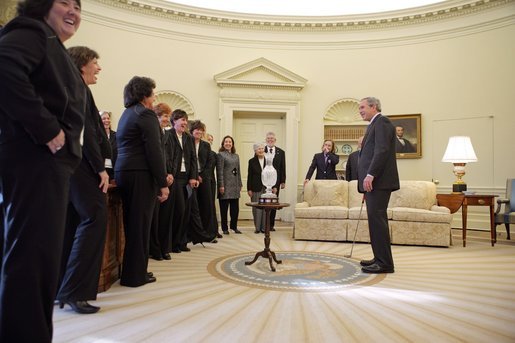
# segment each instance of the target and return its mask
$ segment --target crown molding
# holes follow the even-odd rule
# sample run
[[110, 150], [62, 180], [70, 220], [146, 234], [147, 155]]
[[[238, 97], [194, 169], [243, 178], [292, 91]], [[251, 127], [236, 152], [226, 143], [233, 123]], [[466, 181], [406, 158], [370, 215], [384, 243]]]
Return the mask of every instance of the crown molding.
[[435, 4], [404, 10], [358, 15], [336, 16], [316, 16], [312, 17], [298, 16], [267, 16], [210, 10], [177, 4], [159, 0], [86, 0], [92, 3], [98, 3], [123, 10], [166, 19], [170, 21], [198, 25], [221, 27], [243, 30], [276, 31], [289, 32], [332, 32], [349, 31], [378, 30], [439, 21], [474, 14], [502, 6], [512, 6], [515, 0], [450, 0]]
[[[511, 26], [515, 23], [515, 0], [494, 0], [486, 1], [452, 0], [443, 2], [447, 7], [433, 5], [418, 8], [418, 12], [413, 12], [408, 16], [407, 11], [385, 12], [374, 15], [370, 14], [359, 17], [353, 16], [300, 18], [288, 16], [288, 20], [300, 20], [294, 25], [285, 25], [251, 25], [235, 22], [235, 18], [200, 16], [193, 13], [177, 11], [178, 5], [167, 3], [161, 0], [152, 2], [169, 7], [158, 7], [127, 0], [83, 0], [82, 15], [83, 23], [88, 22], [103, 27], [162, 38], [208, 45], [280, 50], [328, 50], [374, 48], [378, 47], [408, 45], [459, 37]], [[407, 16], [414, 19], [397, 20]], [[404, 16], [398, 18], [392, 14]], [[332, 19], [332, 26], [327, 26]], [[319, 19], [326, 22], [315, 22]], [[229, 15], [234, 13], [220, 13]]]

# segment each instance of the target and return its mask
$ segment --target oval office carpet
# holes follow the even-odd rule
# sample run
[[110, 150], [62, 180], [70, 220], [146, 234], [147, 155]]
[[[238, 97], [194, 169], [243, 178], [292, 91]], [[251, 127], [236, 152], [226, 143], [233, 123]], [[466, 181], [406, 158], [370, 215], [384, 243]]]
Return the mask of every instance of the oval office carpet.
[[239, 227], [243, 233], [224, 236], [217, 244], [191, 245], [191, 252], [172, 255], [172, 261], [149, 261], [149, 269], [157, 278], [157, 282], [136, 288], [122, 287], [118, 282], [91, 303], [101, 307], [100, 312], [90, 315], [79, 315], [66, 308], [54, 307], [54, 342], [151, 343], [175, 342], [200, 343], [302, 343], [422, 342], [515, 343], [515, 241], [499, 240], [495, 247], [490, 246], [487, 232], [468, 231], [467, 248], [461, 247], [460, 231], [453, 231], [455, 245], [449, 248], [439, 248], [408, 246], [391, 246], [395, 262], [395, 274], [369, 275], [358, 273], [359, 260], [372, 258], [370, 244], [355, 244], [352, 260], [343, 257], [350, 252], [351, 243], [304, 241], [292, 240], [292, 223], [279, 223], [272, 235], [270, 247], [284, 263], [277, 266], [277, 273], [270, 272], [268, 260], [261, 257], [252, 266], [245, 266], [243, 262], [254, 259], [255, 253], [264, 249], [263, 234], [254, 234], [253, 223], [244, 220]]
[[251, 265], [245, 265], [245, 261], [252, 261], [256, 254], [239, 254], [231, 256], [225, 256], [214, 260], [208, 266], [208, 271], [214, 276], [226, 281], [245, 286], [273, 290], [296, 291], [336, 291], [353, 286], [362, 285], [360, 286], [375, 284], [384, 278], [385, 274], [365, 274], [361, 272], [361, 267], [358, 261], [346, 258], [340, 255], [312, 252], [288, 252], [280, 251], [275, 256], [283, 263], [278, 264], [273, 261], [276, 271], [271, 271], [268, 259], [259, 257], [257, 261]]

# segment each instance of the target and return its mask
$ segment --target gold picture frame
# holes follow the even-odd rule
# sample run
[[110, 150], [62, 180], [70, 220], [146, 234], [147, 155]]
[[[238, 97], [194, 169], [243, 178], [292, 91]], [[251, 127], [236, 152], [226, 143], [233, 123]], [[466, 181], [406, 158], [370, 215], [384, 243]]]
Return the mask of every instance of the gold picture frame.
[[388, 117], [396, 128], [396, 133], [398, 137], [396, 141], [396, 155], [398, 159], [413, 159], [422, 157], [422, 144], [421, 121], [421, 114], [407, 114], [403, 115], [388, 115]]

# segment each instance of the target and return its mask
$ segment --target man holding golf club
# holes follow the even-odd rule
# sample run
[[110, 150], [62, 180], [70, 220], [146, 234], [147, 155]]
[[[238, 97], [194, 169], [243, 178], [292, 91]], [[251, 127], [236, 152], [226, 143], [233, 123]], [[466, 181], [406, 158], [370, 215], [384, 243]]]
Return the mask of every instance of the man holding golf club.
[[400, 185], [396, 160], [396, 149], [395, 145], [396, 135], [395, 128], [389, 119], [381, 114], [381, 104], [378, 98], [368, 97], [361, 100], [359, 107], [359, 112], [363, 120], [370, 122], [364, 137], [361, 150], [359, 154], [358, 171], [358, 189], [360, 193], [364, 193], [367, 211], [369, 231], [374, 258], [370, 260], [361, 260], [362, 271], [366, 273], [394, 273], [394, 264], [391, 250], [387, 214], [387, 208], [391, 192], [399, 189]]

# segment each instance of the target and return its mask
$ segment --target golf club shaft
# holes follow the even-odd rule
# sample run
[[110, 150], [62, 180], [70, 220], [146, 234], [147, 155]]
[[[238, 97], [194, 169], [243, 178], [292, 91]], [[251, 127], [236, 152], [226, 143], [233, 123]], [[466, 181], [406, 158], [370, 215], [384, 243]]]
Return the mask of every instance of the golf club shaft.
[[363, 207], [365, 200], [365, 194], [364, 192], [361, 204], [361, 206], [357, 222], [356, 228], [355, 230], [352, 244], [350, 254], [345, 257], [349, 257], [348, 258], [352, 257], [353, 250], [356, 240], [357, 232], [361, 218]]

